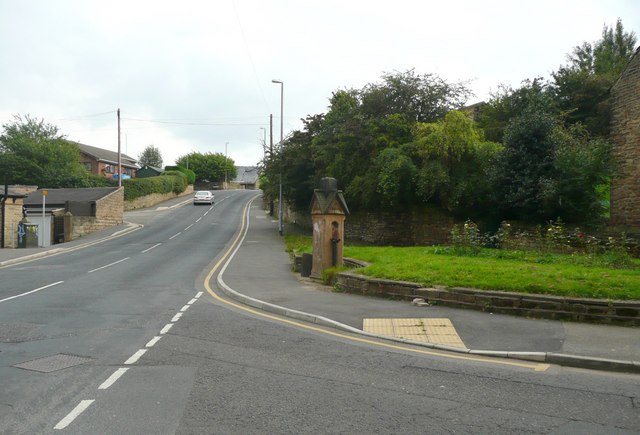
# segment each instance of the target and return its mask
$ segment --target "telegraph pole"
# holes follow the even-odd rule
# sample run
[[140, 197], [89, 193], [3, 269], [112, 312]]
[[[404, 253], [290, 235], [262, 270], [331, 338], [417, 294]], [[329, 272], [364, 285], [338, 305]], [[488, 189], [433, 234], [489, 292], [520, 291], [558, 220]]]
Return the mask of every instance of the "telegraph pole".
[[121, 137], [120, 116], [120, 110], [118, 107], [117, 112], [118, 136], [118, 167], [117, 171], [118, 177], [118, 187], [122, 187], [122, 180], [121, 159]]

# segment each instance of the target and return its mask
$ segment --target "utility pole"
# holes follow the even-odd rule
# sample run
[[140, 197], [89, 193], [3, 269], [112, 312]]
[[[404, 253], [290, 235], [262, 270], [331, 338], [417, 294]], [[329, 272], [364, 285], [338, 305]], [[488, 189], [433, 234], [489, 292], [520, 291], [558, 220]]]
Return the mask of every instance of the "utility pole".
[[6, 171], [4, 179], [4, 195], [1, 201], [2, 214], [0, 226], [1, 236], [0, 244], [0, 248], [5, 248], [5, 227], [6, 221], [5, 217], [6, 211], [6, 203], [8, 196], [9, 171]]
[[120, 110], [118, 107], [117, 112], [118, 136], [118, 166], [117, 170], [118, 178], [118, 187], [122, 187], [122, 180], [121, 159], [121, 137], [120, 116]]

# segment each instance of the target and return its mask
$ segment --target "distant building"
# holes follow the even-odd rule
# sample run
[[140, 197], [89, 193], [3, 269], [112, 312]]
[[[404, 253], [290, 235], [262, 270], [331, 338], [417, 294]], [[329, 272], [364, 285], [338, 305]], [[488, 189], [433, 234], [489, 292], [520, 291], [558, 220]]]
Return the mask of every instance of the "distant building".
[[[95, 147], [75, 142], [80, 151], [81, 158], [81, 162], [90, 173], [103, 176], [107, 178], [113, 178], [117, 179], [118, 153], [116, 152]], [[123, 179], [128, 178], [136, 178], [138, 169], [137, 160], [133, 158], [121, 153], [121, 163]]]
[[242, 189], [253, 190], [259, 188], [259, 168], [254, 166], [236, 166], [237, 174], [236, 179], [232, 180], [232, 184], [236, 184]]
[[164, 171], [162, 168], [160, 168], [148, 165], [145, 165], [136, 171], [136, 177], [139, 178], [145, 178], [157, 176], [161, 175]]

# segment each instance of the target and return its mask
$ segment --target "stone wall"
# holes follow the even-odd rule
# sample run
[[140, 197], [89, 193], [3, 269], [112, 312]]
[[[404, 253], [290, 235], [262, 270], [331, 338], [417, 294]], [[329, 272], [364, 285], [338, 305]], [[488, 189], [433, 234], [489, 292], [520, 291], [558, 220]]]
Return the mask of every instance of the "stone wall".
[[491, 291], [462, 288], [424, 288], [417, 283], [394, 281], [368, 277], [351, 272], [342, 272], [337, 275], [336, 289], [355, 294], [410, 300], [423, 297], [428, 303], [459, 308], [467, 308], [492, 312], [530, 317], [612, 324], [628, 326], [640, 326], [640, 301], [616, 301], [596, 299], [588, 299], [506, 292]]
[[96, 201], [96, 217], [78, 216], [72, 216], [72, 240], [94, 232], [109, 228], [123, 223], [124, 211], [124, 188], [119, 188], [108, 195]]
[[18, 243], [17, 240], [18, 225], [23, 216], [22, 211], [23, 201], [20, 197], [13, 202], [13, 199], [9, 198], [6, 202], [5, 207], [5, 225], [4, 229], [5, 241], [5, 248], [17, 248]]
[[181, 196], [185, 196], [193, 194], [193, 185], [189, 185], [185, 191], [179, 194], [172, 193], [158, 194], [153, 194], [138, 198], [132, 201], [125, 201], [124, 206], [124, 210], [127, 211], [142, 208], [150, 207], [156, 204]]
[[640, 231], [640, 47], [611, 90], [612, 116], [612, 138], [614, 142], [613, 154], [616, 162], [617, 175], [613, 177], [611, 191], [611, 225], [636, 232]]
[[[414, 209], [410, 211], [398, 212], [383, 210], [373, 212], [361, 211], [346, 216], [344, 227], [344, 236], [346, 241], [350, 243], [362, 243], [376, 245], [407, 246], [445, 244], [449, 242], [452, 226], [459, 222], [441, 210], [425, 206]], [[289, 210], [285, 210], [285, 221], [294, 222], [299, 226], [310, 231], [312, 227], [310, 214], [300, 214], [294, 213]], [[268, 205], [265, 201], [263, 207], [268, 210]], [[277, 201], [275, 201], [275, 208], [277, 216]]]

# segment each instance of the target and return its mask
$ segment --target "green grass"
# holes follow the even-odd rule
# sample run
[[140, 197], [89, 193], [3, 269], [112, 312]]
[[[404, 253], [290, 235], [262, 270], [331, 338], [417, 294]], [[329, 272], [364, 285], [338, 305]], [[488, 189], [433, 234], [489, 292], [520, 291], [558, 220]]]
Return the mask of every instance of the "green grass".
[[547, 294], [563, 296], [609, 299], [640, 300], [640, 262], [634, 259], [628, 267], [623, 269], [604, 266], [608, 260], [579, 255], [574, 256], [554, 254], [538, 255], [532, 252], [510, 251], [483, 249], [473, 255], [466, 256], [452, 253], [445, 248], [423, 247], [345, 247], [344, 255], [370, 262], [371, 266], [357, 271], [367, 276], [420, 283], [425, 286], [440, 285], [448, 287], [467, 287], [491, 290]]
[[[345, 246], [343, 255], [371, 263], [370, 267], [358, 269], [357, 273], [373, 277], [404, 281], [416, 282], [426, 286], [466, 287], [491, 290], [546, 294], [562, 296], [630, 300], [640, 300], [640, 259], [619, 258], [613, 254], [596, 256], [582, 255], [571, 255], [490, 249], [468, 250], [443, 247], [375, 247]], [[312, 251], [310, 236], [286, 235], [287, 251], [299, 253]]]

